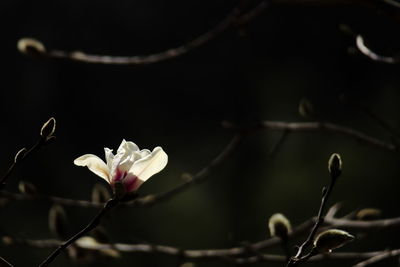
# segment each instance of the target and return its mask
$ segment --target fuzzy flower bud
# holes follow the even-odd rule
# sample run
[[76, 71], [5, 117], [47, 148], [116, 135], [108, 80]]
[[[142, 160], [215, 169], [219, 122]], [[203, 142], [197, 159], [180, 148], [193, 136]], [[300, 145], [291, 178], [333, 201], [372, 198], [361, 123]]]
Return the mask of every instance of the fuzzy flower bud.
[[361, 209], [361, 210], [357, 212], [356, 217], [359, 220], [371, 220], [378, 219], [380, 216], [381, 218], [381, 212], [379, 209], [369, 208], [364, 208], [366, 209]]
[[271, 236], [276, 237], [278, 237], [282, 239], [286, 239], [291, 231], [291, 226], [290, 222], [284, 215], [280, 213], [276, 213], [270, 217], [268, 225]]
[[111, 199], [111, 196], [107, 188], [102, 184], [98, 184], [100, 183], [94, 185], [92, 192], [92, 202], [97, 203], [104, 203]]
[[49, 227], [50, 231], [56, 236], [60, 238], [66, 238], [67, 236], [67, 217], [65, 211], [63, 207], [57, 204], [55, 204], [50, 208], [49, 213], [48, 219]]
[[330, 229], [319, 234], [314, 241], [314, 248], [321, 253], [330, 252], [334, 249], [341, 247], [350, 242], [354, 240], [355, 238], [354, 236], [345, 231], [340, 230], [336, 229]]
[[35, 186], [31, 183], [24, 181], [20, 181], [18, 185], [18, 189], [20, 193], [25, 194], [37, 194], [37, 190]]
[[24, 158], [27, 151], [27, 149], [25, 148], [23, 148], [19, 150], [16, 154], [14, 158], [14, 163], [16, 163], [20, 161]]
[[314, 114], [314, 109], [312, 104], [310, 100], [306, 98], [302, 98], [299, 103], [298, 110], [300, 115], [305, 118], [312, 118]]
[[47, 51], [46, 50], [43, 44], [39, 41], [35, 39], [31, 38], [22, 38], [18, 41], [17, 46], [18, 50], [22, 53], [27, 55], [34, 56], [39, 56], [45, 53]]
[[340, 176], [342, 169], [342, 161], [340, 155], [336, 153], [332, 154], [328, 162], [328, 169], [332, 176], [336, 178], [339, 176]]
[[40, 134], [43, 137], [47, 139], [52, 137], [55, 131], [56, 127], [56, 121], [54, 117], [52, 117], [45, 123], [44, 123], [41, 129]]

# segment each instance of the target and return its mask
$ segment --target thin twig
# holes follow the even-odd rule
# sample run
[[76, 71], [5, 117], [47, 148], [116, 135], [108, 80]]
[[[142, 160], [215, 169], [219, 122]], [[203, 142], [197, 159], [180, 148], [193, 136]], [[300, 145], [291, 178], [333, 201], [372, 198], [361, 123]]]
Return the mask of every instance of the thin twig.
[[[223, 151], [204, 168], [193, 176], [192, 179], [167, 192], [156, 195], [149, 195], [138, 199], [134, 202], [127, 205], [142, 206], [151, 205], [160, 200], [171, 197], [173, 195], [183, 190], [192, 184], [203, 180], [210, 172], [224, 161], [236, 148], [245, 135], [250, 133], [254, 130], [283, 130], [285, 131], [275, 147], [280, 147], [282, 142], [287, 138], [287, 134], [305, 131], [325, 131], [335, 133], [354, 138], [359, 141], [370, 145], [379, 147], [390, 151], [397, 152], [397, 148], [394, 144], [385, 142], [356, 130], [336, 124], [324, 122], [293, 122], [271, 121], [264, 121], [252, 129], [246, 129], [246, 132], [237, 133]], [[30, 195], [4, 192], [0, 192], [0, 196], [6, 197], [7, 199], [22, 200], [48, 200], [60, 204], [73, 206], [90, 207], [100, 207], [104, 204], [93, 203], [89, 201], [69, 199], [65, 198], [37, 195]], [[235, 128], [235, 126], [225, 123], [224, 128]], [[271, 150], [276, 152], [276, 149]]]
[[361, 35], [357, 35], [356, 38], [356, 45], [360, 52], [366, 56], [374, 61], [385, 63], [392, 64], [398, 63], [400, 61], [397, 59], [398, 58], [379, 55], [366, 46], [363, 38]]
[[[259, 251], [266, 248], [279, 245], [281, 242], [279, 238], [275, 237], [249, 244], [246, 247], [242, 246], [234, 247], [226, 249], [215, 249], [193, 250], [184, 250], [169, 246], [146, 244], [125, 244], [121, 243], [107, 244], [90, 244], [77, 242], [75, 245], [82, 248], [103, 250], [101, 249], [115, 249], [122, 252], [138, 252], [149, 253], [156, 252], [176, 256], [180, 253], [186, 258], [193, 259], [234, 257], [245, 254], [251, 249], [253, 251]], [[43, 240], [35, 240], [16, 238], [9, 236], [3, 236], [2, 240], [5, 245], [23, 245], [40, 248], [54, 248], [64, 244], [66, 244], [62, 241], [53, 239]], [[314, 223], [316, 221], [312, 218], [299, 225], [290, 233], [289, 237], [293, 238], [302, 234], [309, 230]], [[83, 234], [73, 240], [72, 242], [83, 236]]]
[[[321, 254], [312, 257], [307, 260], [313, 262], [317, 262], [325, 260], [353, 260], [368, 259], [382, 254], [388, 251], [375, 251], [371, 252], [340, 252]], [[235, 258], [234, 261], [237, 264], [250, 264], [257, 263], [261, 261], [270, 262], [285, 262], [285, 257], [280, 255], [261, 254], [263, 255], [263, 257], [255, 256], [243, 258]]]
[[59, 59], [65, 59], [87, 63], [109, 64], [128, 65], [142, 65], [156, 63], [181, 56], [208, 43], [237, 23], [243, 24], [248, 22], [261, 14], [263, 10], [267, 7], [266, 1], [262, 1], [261, 3], [249, 11], [244, 13], [240, 4], [234, 8], [232, 10], [226, 17], [213, 28], [205, 33], [192, 40], [177, 47], [166, 50], [162, 52], [147, 55], [135, 56], [120, 56], [98, 55], [87, 54], [81, 51], [69, 52], [58, 50], [42, 51], [41, 55], [45, 57]]
[[376, 138], [370, 136], [362, 132], [347, 127], [332, 123], [326, 122], [293, 122], [271, 121], [263, 121], [257, 126], [252, 130], [287, 130], [292, 132], [313, 131], [325, 131], [340, 134], [346, 136], [351, 137], [361, 142], [395, 152], [397, 150], [396, 146], [391, 143], [384, 142]]
[[100, 224], [102, 217], [120, 202], [116, 199], [110, 199], [99, 212], [91, 221], [88, 225], [79, 232], [70, 238], [70, 239], [58, 246], [58, 248], [51, 253], [39, 266], [39, 267], [43, 267], [47, 266], [54, 261], [57, 256], [70, 245], [75, 242], [75, 241], [88, 233]]
[[280, 149], [283, 145], [287, 138], [289, 133], [289, 131], [285, 129], [277, 141], [270, 150], [269, 153], [269, 157], [270, 159], [274, 158], [274, 156], [278, 153]]
[[[29, 149], [25, 151], [25, 149], [24, 148], [18, 152], [13, 160], [13, 162], [8, 169], [4, 174], [0, 180], [0, 189], [1, 191], [4, 187], [7, 180], [18, 165], [19, 165], [28, 157], [41, 148], [50, 141], [54, 140], [56, 136], [53, 136], [55, 128], [55, 125], [53, 131], [49, 136], [48, 136], [40, 134], [40, 136], [36, 143]], [[50, 120], [54, 120], [54, 124], [56, 119], [52, 118], [46, 122], [42, 127], [43, 130], [43, 128]]]
[[240, 25], [247, 24], [251, 21], [255, 19], [256, 17], [260, 16], [265, 9], [269, 6], [267, 1], [265, 0], [263, 1], [261, 1], [257, 6], [238, 17], [236, 21], [236, 24]]
[[14, 266], [2, 257], [0, 255], [0, 266], [5, 266], [3, 267], [9, 266], [7, 267], [12, 267]]
[[166, 192], [158, 194], [145, 196], [145, 197], [139, 198], [132, 204], [135, 206], [143, 206], [152, 205], [157, 202], [165, 200], [181, 192], [193, 184], [202, 182], [211, 171], [225, 161], [226, 158], [231, 155], [244, 137], [244, 133], [236, 133], [230, 142], [219, 155], [215, 158], [205, 167], [197, 173], [190, 179]]
[[360, 108], [363, 113], [365, 114], [377, 123], [377, 124], [388, 132], [395, 137], [399, 137], [400, 135], [399, 131], [394, 127], [387, 121], [383, 118], [374, 113], [372, 110], [366, 107], [361, 106]]
[[[123, 252], [133, 253], [137, 252], [142, 253], [160, 253], [174, 256], [181, 255], [186, 259], [199, 259], [216, 258], [230, 261], [234, 260], [237, 264], [252, 263], [262, 261], [285, 261], [286, 256], [270, 255], [264, 255], [261, 259], [259, 255], [253, 257], [235, 258], [247, 254], [249, 250], [254, 251], [258, 251], [281, 244], [281, 239], [274, 237], [242, 246], [223, 249], [184, 250], [175, 247], [149, 244], [129, 244], [119, 243], [109, 244], [99, 243], [95, 244], [81, 243], [75, 243], [76, 246], [86, 249], [94, 249], [98, 250], [109, 249], [114, 249]], [[348, 228], [357, 231], [362, 231], [374, 229], [376, 230], [393, 227], [400, 227], [400, 217], [391, 219], [367, 221], [355, 221], [344, 219], [337, 219], [327, 216], [324, 223], [332, 227]], [[2, 239], [4, 244], [9, 245], [25, 245], [40, 248], [54, 248], [63, 244], [62, 241], [53, 239], [45, 240], [33, 240], [10, 237], [5, 235]], [[332, 253], [315, 256], [309, 259], [310, 261], [326, 259], [367, 259], [381, 254], [387, 251], [376, 251], [378, 252], [358, 253]], [[291, 239], [303, 234], [311, 229], [315, 224], [317, 218], [311, 218], [293, 229], [289, 236]], [[334, 209], [334, 205], [330, 210]]]
[[[298, 248], [296, 255], [287, 262], [287, 266], [295, 266], [301, 263], [306, 261], [317, 253], [314, 247], [307, 254], [303, 251], [308, 248], [313, 242], [318, 229], [321, 227], [325, 220], [325, 216], [324, 215], [327, 202], [339, 176], [341, 175], [341, 160], [339, 155], [333, 154], [329, 160], [329, 164], [330, 182], [328, 188], [324, 187], [322, 191], [322, 196], [320, 205], [315, 223], [309, 234], [307, 238]], [[332, 207], [329, 211], [332, 212]]]
[[109, 64], [128, 65], [141, 65], [154, 63], [163, 61], [181, 56], [196, 48], [197, 48], [207, 43], [218, 36], [230, 27], [239, 15], [241, 11], [236, 7], [218, 24], [211, 30], [189, 42], [177, 47], [158, 53], [148, 55], [134, 56], [130, 57], [122, 56], [94, 55], [84, 53], [80, 51], [73, 52], [69, 52], [58, 50], [50, 50], [44, 55], [51, 58], [58, 58], [65, 59], [87, 63]]
[[396, 250], [382, 251], [381, 253], [371, 257], [370, 258], [355, 265], [352, 266], [354, 267], [363, 267], [374, 264], [380, 261], [390, 258], [395, 257], [400, 255], [400, 249], [398, 249]]
[[66, 198], [37, 194], [15, 193], [4, 191], [0, 191], [0, 198], [4, 198], [8, 200], [23, 201], [30, 201], [34, 200], [39, 201], [48, 201], [57, 204], [68, 206], [72, 206], [88, 208], [100, 208], [104, 206], [104, 203], [100, 203], [84, 200], [78, 200]]
[[383, 0], [383, 1], [392, 6], [398, 8], [400, 8], [400, 3], [398, 1], [394, 0]]
[[332, 226], [345, 228], [349, 230], [368, 231], [374, 231], [383, 229], [387, 229], [400, 227], [400, 217], [396, 217], [398, 218], [385, 219], [368, 221], [361, 221], [344, 219], [332, 218], [325, 218], [325, 223]]
[[[156, 253], [174, 256], [180, 256], [187, 260], [195, 260], [216, 259], [225, 260], [239, 264], [245, 264], [254, 263], [262, 261], [273, 262], [285, 262], [285, 256], [281, 255], [275, 255], [259, 253], [255, 256], [236, 258], [248, 252], [248, 247], [235, 247], [227, 249], [211, 249], [187, 250], [169, 246], [146, 244], [134, 244], [116, 243], [112, 244], [98, 243], [81, 243], [77, 242], [74, 246], [84, 249], [98, 250], [98, 251], [111, 249], [127, 253]], [[385, 251], [364, 252], [360, 253], [355, 252], [335, 253], [330, 253], [317, 255], [309, 259], [310, 261], [333, 260], [367, 259], [380, 255], [388, 253], [386, 249]], [[62, 244], [62, 241], [53, 239], [43, 240], [34, 240], [12, 239], [7, 237], [9, 243], [14, 244], [26, 245], [38, 248], [53, 248]], [[394, 250], [393, 253], [399, 254], [400, 250]], [[275, 245], [280, 244], [277, 241]], [[251, 247], [254, 248], [254, 243]]]

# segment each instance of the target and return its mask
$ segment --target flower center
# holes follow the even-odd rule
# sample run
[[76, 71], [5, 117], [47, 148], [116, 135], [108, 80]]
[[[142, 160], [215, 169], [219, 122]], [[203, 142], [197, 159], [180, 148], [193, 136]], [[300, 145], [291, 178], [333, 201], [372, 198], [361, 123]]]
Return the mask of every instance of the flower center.
[[127, 171], [122, 171], [118, 168], [117, 168], [114, 176], [112, 180], [114, 181], [112, 182], [117, 182], [122, 180], [126, 177], [127, 173]]

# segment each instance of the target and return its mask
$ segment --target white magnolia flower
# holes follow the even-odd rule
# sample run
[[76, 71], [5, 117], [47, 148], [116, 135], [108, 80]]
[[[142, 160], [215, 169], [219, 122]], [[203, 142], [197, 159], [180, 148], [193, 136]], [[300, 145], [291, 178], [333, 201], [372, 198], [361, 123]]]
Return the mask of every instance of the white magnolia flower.
[[113, 187], [116, 182], [121, 182], [127, 192], [131, 192], [137, 190], [141, 184], [155, 174], [161, 171], [166, 165], [168, 161], [168, 157], [161, 147], [154, 148], [152, 152], [147, 149], [140, 150], [138, 146], [135, 143], [123, 140], [115, 155], [113, 154], [111, 149], [105, 148], [105, 153], [106, 163], [97, 156], [92, 154], [86, 154], [74, 160], [74, 164], [78, 166], [85, 166], [97, 175], [104, 179]]

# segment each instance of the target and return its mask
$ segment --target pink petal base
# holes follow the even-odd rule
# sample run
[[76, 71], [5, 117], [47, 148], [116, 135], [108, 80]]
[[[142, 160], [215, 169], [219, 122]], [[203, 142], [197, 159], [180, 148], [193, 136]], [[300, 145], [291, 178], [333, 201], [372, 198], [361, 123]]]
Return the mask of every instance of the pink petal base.
[[125, 171], [121, 171], [118, 167], [112, 179], [112, 184], [116, 183], [114, 182], [122, 181], [123, 184], [125, 188], [126, 192], [131, 192], [136, 190], [140, 187], [143, 182], [142, 180], [141, 180], [136, 176]]
[[123, 178], [123, 183], [127, 192], [131, 192], [136, 190], [140, 187], [143, 182], [137, 176], [130, 174], [128, 174], [125, 178], [124, 180]]

